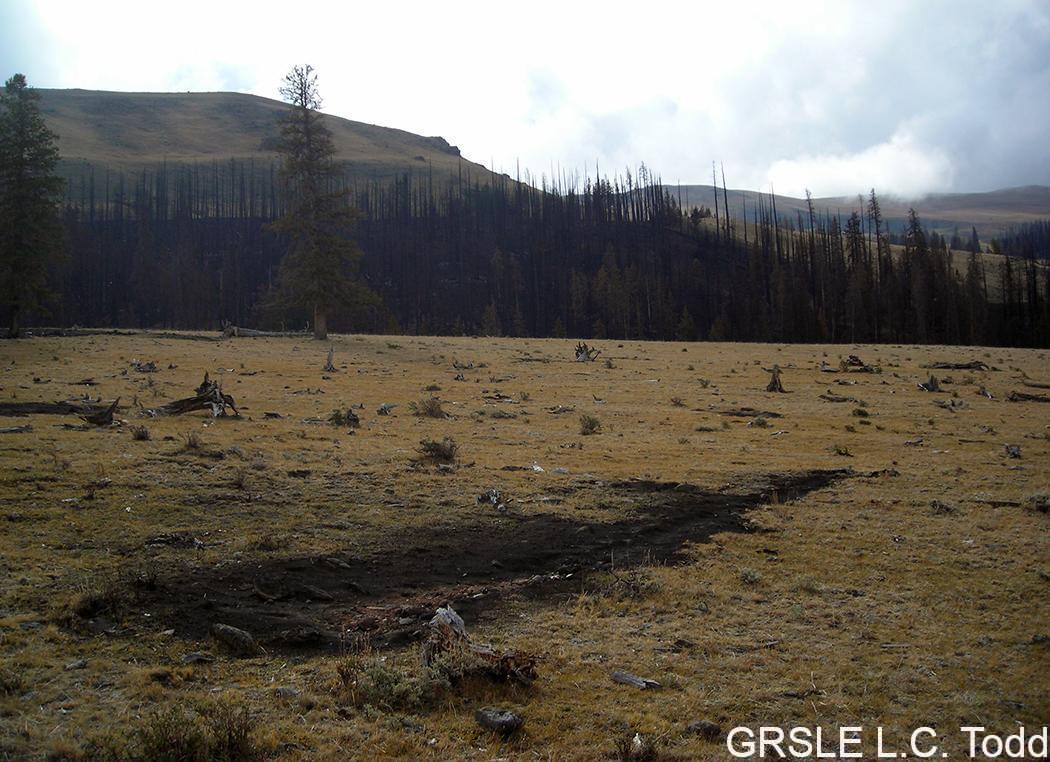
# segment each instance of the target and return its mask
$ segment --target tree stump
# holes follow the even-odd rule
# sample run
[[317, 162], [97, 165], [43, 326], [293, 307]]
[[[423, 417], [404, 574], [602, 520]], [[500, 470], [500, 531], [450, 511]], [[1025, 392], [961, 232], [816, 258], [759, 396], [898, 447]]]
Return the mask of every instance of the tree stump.
[[781, 381], [781, 371], [778, 365], [775, 364], [771, 372], [771, 378], [766, 388], [766, 392], [786, 393], [784, 388]]

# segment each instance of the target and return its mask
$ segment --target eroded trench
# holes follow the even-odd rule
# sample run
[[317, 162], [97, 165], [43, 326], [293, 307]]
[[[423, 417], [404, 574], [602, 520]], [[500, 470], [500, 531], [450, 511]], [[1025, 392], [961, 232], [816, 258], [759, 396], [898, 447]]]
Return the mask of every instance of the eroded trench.
[[542, 597], [579, 589], [581, 577], [615, 563], [617, 570], [646, 562], [675, 564], [685, 543], [705, 541], [716, 533], [747, 531], [746, 511], [771, 500], [789, 501], [854, 474], [849, 470], [814, 470], [794, 473], [762, 475], [722, 490], [707, 490], [691, 484], [636, 480], [575, 487], [627, 498], [636, 508], [631, 517], [612, 522], [579, 521], [555, 514], [503, 515], [496, 521], [483, 518], [472, 524], [404, 531], [390, 547], [365, 559], [343, 551], [319, 556], [274, 558], [213, 566], [188, 566], [165, 576], [148, 596], [154, 613], [181, 637], [203, 638], [215, 622], [246, 629], [270, 651], [336, 650], [348, 632], [367, 632], [375, 645], [392, 645], [418, 638], [436, 606], [450, 604], [471, 618], [492, 612], [508, 594]]

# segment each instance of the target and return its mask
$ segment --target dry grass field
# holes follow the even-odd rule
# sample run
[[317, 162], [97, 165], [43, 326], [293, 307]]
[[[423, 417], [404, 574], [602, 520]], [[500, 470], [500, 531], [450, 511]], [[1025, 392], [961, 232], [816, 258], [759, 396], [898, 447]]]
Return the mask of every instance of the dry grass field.
[[[726, 759], [725, 744], [685, 730], [695, 719], [735, 725], [882, 725], [899, 746], [918, 725], [935, 727], [952, 757], [965, 756], [958, 726], [977, 723], [1002, 732], [1047, 723], [1050, 712], [1050, 403], [1007, 401], [1012, 390], [1049, 395], [1024, 383], [1050, 382], [1050, 352], [1037, 350], [892, 346], [807, 346], [601, 342], [597, 362], [577, 363], [567, 340], [339, 336], [332, 339], [336, 373], [322, 372], [328, 345], [296, 338], [202, 340], [144, 335], [34, 338], [0, 345], [0, 402], [54, 402], [84, 395], [121, 400], [118, 426], [82, 428], [75, 414], [0, 418], [0, 427], [32, 427], [0, 438], [0, 759], [162, 759], [176, 744], [236, 759], [626, 759], [635, 733], [658, 759]], [[423, 668], [419, 643], [437, 606], [459, 610], [474, 639], [537, 657], [533, 684], [492, 682], [464, 657]], [[214, 418], [204, 412], [151, 419], [142, 410], [191, 394], [206, 371], [234, 397], [241, 417]], [[522, 729], [505, 740], [478, 726], [473, 713], [481, 706], [508, 707], [526, 718]], [[262, 649], [238, 658], [208, 634], [215, 622], [248, 630]], [[853, 353], [882, 372], [820, 372]], [[645, 691], [610, 679], [616, 669], [657, 681], [662, 687]], [[988, 370], [929, 370], [928, 362], [974, 360]], [[458, 448], [428, 460], [419, 449], [448, 437]], [[784, 394], [764, 392], [773, 364], [783, 369]], [[328, 418], [349, 408], [361, 421], [356, 429]], [[918, 389], [933, 372], [943, 392]], [[132, 363], [149, 361], [158, 372], [139, 373]]]

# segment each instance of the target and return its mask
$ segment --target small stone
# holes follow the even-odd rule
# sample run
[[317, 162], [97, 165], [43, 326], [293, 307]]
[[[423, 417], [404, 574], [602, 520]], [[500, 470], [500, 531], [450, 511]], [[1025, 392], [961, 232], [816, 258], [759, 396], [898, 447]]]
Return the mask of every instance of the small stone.
[[239, 656], [256, 656], [261, 649], [251, 634], [241, 629], [220, 623], [215, 623], [211, 631], [212, 635], [233, 654]]
[[215, 661], [215, 657], [211, 654], [200, 652], [192, 652], [185, 655], [182, 660], [182, 664], [189, 664], [210, 663]]
[[686, 732], [698, 735], [707, 740], [715, 741], [722, 735], [722, 729], [718, 724], [706, 719], [702, 719], [691, 722], [686, 728]]
[[477, 710], [475, 714], [476, 721], [484, 728], [504, 736], [510, 735], [521, 728], [524, 723], [524, 718], [508, 710], [486, 707]]

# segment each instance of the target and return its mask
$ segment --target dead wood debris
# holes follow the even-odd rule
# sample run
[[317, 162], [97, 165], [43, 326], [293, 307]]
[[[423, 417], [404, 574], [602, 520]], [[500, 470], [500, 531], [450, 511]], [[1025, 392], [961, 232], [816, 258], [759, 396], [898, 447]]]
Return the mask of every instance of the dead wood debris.
[[227, 417], [227, 408], [232, 409], [234, 416], [240, 417], [232, 396], [222, 392], [220, 384], [211, 380], [207, 371], [203, 380], [193, 396], [173, 401], [156, 408], [146, 409], [145, 413], [151, 417], [174, 415], [178, 415], [199, 410], [209, 410], [213, 417]]
[[849, 403], [860, 404], [859, 400], [852, 397], [833, 394], [829, 388], [827, 393], [819, 395], [819, 398], [825, 401], [833, 403]]
[[596, 348], [590, 347], [584, 342], [579, 342], [576, 346], [574, 352], [575, 360], [578, 362], [586, 362], [593, 361], [600, 355], [601, 351]]
[[662, 687], [658, 681], [652, 679], [640, 677], [628, 672], [618, 670], [611, 673], [611, 679], [616, 683], [631, 685], [643, 690], [649, 690], [658, 689]]
[[266, 331], [239, 327], [227, 322], [223, 326], [222, 336], [225, 338], [242, 337], [284, 337], [303, 338], [310, 335], [305, 332], [277, 331]]
[[1007, 399], [1012, 402], [1029, 402], [1050, 403], [1050, 396], [1029, 394], [1016, 391], [1011, 392]]
[[766, 389], [767, 392], [785, 393], [786, 391], [782, 385], [781, 376], [781, 370], [778, 365], [774, 365], [771, 371], [771, 377]]
[[87, 423], [97, 426], [108, 426], [113, 424], [114, 420], [114, 413], [121, 398], [117, 398], [109, 407], [103, 410], [79, 415]]
[[501, 681], [515, 681], [529, 686], [537, 677], [535, 657], [522, 652], [512, 651], [500, 651], [487, 644], [474, 642], [467, 633], [462, 618], [450, 607], [440, 607], [429, 623], [429, 635], [423, 646], [423, 664], [428, 667], [441, 655], [453, 653], [464, 653], [479, 661], [490, 676]]
[[981, 361], [976, 360], [968, 362], [936, 362], [921, 366], [928, 369], [974, 370], [980, 370], [984, 371], [989, 370], [989, 366]]
[[0, 428], [0, 434], [25, 433], [30, 432], [34, 429], [30, 423], [22, 426], [6, 427]]
[[718, 415], [733, 417], [741, 417], [754, 418], [758, 417], [767, 418], [782, 418], [782, 414], [771, 411], [763, 411], [749, 407], [740, 407], [719, 411]]
[[928, 392], [941, 392], [940, 384], [936, 376], [931, 375], [928, 381], [918, 383], [917, 385], [920, 390]]

